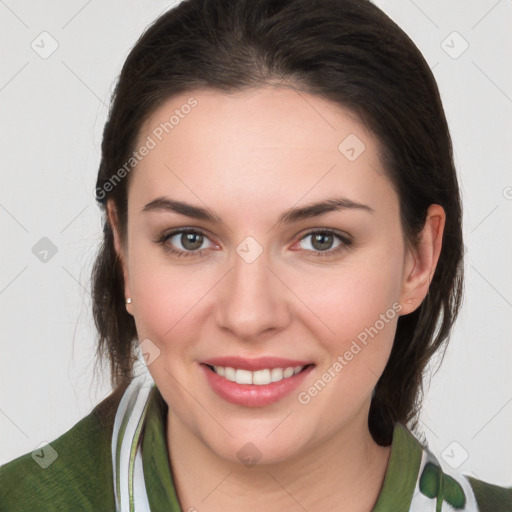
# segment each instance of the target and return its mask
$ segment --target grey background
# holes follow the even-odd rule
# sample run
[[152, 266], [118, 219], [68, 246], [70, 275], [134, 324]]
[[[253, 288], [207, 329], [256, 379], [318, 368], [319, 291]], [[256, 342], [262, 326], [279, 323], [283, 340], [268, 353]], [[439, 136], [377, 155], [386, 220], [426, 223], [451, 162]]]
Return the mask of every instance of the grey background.
[[[0, 191], [0, 318], [1, 338], [0, 355], [0, 464], [27, 452], [65, 432], [110, 392], [107, 372], [94, 373], [95, 334], [89, 295], [91, 266], [101, 237], [101, 218], [93, 194], [100, 152], [101, 134], [114, 81], [127, 54], [145, 26], [175, 2], [110, 0], [26, 2], [19, 0], [0, 0], [0, 45], [3, 50], [0, 71], [0, 165], [2, 180]], [[436, 0], [380, 0], [376, 2], [411, 36], [427, 59], [437, 79], [452, 132], [465, 209], [466, 300], [441, 370], [434, 376], [426, 397], [421, 426], [434, 453], [452, 467], [494, 483], [512, 485], [512, 338], [512, 273], [510, 268], [512, 241], [510, 222], [512, 215], [511, 134], [512, 92], [511, 41], [512, 4], [511, 0], [446, 1]]]

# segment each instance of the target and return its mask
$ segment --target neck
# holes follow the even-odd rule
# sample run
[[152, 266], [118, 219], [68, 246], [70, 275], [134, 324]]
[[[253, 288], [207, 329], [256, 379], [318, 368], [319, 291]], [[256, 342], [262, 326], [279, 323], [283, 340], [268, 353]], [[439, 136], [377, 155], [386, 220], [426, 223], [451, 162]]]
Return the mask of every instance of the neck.
[[211, 512], [220, 511], [227, 512], [243, 510], [248, 512], [264, 510], [268, 512], [287, 510], [329, 510], [359, 512], [369, 512], [377, 500], [384, 479], [391, 447], [381, 447], [374, 442], [367, 426], [367, 416], [361, 415], [343, 429], [297, 456], [275, 464], [256, 464], [249, 467], [219, 457], [174, 416], [169, 416], [167, 423], [167, 438], [174, 483], [183, 510]]

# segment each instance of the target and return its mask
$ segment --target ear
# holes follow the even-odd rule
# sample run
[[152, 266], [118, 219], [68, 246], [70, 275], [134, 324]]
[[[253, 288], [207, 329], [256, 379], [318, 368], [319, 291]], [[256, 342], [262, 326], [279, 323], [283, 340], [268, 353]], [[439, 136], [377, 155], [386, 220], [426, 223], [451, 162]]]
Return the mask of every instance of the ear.
[[420, 234], [417, 245], [413, 247], [407, 247], [406, 250], [402, 289], [400, 297], [400, 302], [402, 306], [401, 315], [405, 315], [412, 312], [418, 308], [428, 292], [430, 284], [438, 262], [442, 246], [442, 241], [446, 217], [444, 210], [440, 205], [434, 204], [429, 207], [427, 212], [425, 224]]
[[[114, 246], [117, 256], [120, 261], [123, 273], [124, 287], [125, 299], [129, 297], [131, 298], [130, 284], [127, 267], [127, 256], [125, 246], [123, 245], [120, 233], [117, 210], [113, 201], [111, 199], [107, 201], [107, 218], [113, 233], [114, 241]], [[132, 303], [125, 305], [126, 309], [129, 314], [132, 314]]]

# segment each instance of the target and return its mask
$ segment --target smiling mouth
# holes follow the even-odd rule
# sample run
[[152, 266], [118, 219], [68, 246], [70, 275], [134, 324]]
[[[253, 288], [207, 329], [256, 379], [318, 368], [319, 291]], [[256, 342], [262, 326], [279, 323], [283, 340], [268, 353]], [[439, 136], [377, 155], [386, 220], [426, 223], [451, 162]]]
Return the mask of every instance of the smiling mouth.
[[258, 385], [262, 386], [288, 379], [314, 365], [310, 364], [302, 366], [294, 366], [278, 368], [270, 368], [253, 371], [242, 369], [236, 369], [232, 367], [216, 366], [205, 364], [211, 371], [231, 382], [243, 385]]

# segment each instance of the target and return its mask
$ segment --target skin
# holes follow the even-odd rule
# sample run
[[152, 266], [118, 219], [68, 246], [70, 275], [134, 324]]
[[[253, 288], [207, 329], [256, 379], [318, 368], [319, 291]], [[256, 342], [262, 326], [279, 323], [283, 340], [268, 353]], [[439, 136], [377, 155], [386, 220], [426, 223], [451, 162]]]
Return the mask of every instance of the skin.
[[[398, 314], [379, 331], [308, 404], [301, 404], [296, 396], [311, 387], [350, 347], [353, 340], [396, 304], [404, 315], [416, 309], [425, 296], [439, 256], [445, 217], [442, 207], [432, 204], [418, 246], [412, 247], [405, 241], [400, 222], [398, 198], [381, 165], [377, 140], [349, 111], [324, 99], [286, 87], [267, 86], [234, 95], [201, 89], [172, 98], [157, 109], [140, 130], [139, 144], [193, 95], [199, 104], [134, 168], [129, 183], [127, 239], [120, 236], [114, 204], [107, 207], [125, 277], [125, 295], [133, 300], [126, 308], [135, 319], [139, 340], [149, 339], [161, 351], [148, 368], [168, 406], [167, 439], [173, 476], [183, 510], [217, 511], [332, 510], [368, 511], [375, 505], [385, 474], [391, 448], [374, 443], [367, 424], [372, 391], [386, 364], [392, 346]], [[311, 361], [316, 367], [297, 390], [270, 406], [252, 408], [228, 403], [212, 391], [199, 368], [199, 360], [228, 355], [248, 357], [274, 356]], [[205, 233], [202, 255], [175, 256], [153, 241], [160, 235], [185, 226]], [[337, 196], [368, 206], [371, 210], [348, 208], [287, 224], [276, 223], [283, 212]], [[145, 205], [161, 195], [212, 210], [223, 221], [213, 223], [166, 211], [142, 212]], [[313, 243], [312, 230], [332, 229], [353, 240], [349, 247], [334, 237], [326, 252]], [[235, 250], [248, 235], [254, 238], [264, 251], [253, 263], [247, 263]], [[339, 143], [353, 133], [365, 144], [365, 150], [351, 162], [338, 149]], [[256, 446], [262, 457], [255, 466], [246, 467], [236, 453], [249, 442]], [[186, 252], [179, 235], [167, 240], [167, 246]]]

